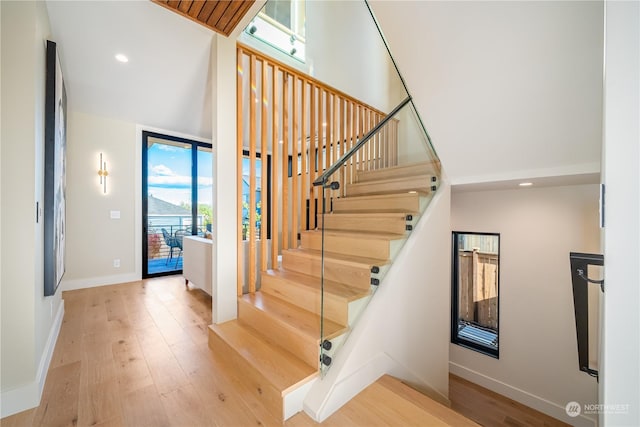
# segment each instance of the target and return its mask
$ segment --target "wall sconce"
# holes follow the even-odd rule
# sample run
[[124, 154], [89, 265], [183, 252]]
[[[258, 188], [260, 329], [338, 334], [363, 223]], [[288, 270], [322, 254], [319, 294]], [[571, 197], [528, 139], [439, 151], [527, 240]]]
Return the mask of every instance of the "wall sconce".
[[108, 173], [106, 163], [106, 161], [103, 162], [103, 157], [102, 153], [100, 153], [100, 157], [98, 174], [100, 177], [100, 183], [103, 187], [104, 194], [106, 194], [107, 190], [107, 179]]

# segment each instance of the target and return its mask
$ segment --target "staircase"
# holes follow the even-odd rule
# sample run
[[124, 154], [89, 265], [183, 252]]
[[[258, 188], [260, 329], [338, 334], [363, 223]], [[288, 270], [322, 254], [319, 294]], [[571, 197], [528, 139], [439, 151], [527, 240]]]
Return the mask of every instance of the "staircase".
[[[304, 397], [319, 374], [320, 369], [322, 229], [301, 232], [300, 247], [283, 251], [280, 269], [261, 272], [261, 289], [253, 294], [245, 294], [238, 298], [238, 319], [210, 326], [209, 345], [231, 368], [242, 372], [242, 381], [276, 419], [285, 420], [301, 410]], [[436, 188], [437, 162], [425, 162], [358, 173], [353, 183], [346, 186], [346, 197], [332, 199], [332, 211], [324, 216], [324, 309], [323, 340], [332, 341], [334, 349], [342, 341], [369, 300], [405, 241]], [[317, 224], [323, 224], [323, 217], [319, 215]]]

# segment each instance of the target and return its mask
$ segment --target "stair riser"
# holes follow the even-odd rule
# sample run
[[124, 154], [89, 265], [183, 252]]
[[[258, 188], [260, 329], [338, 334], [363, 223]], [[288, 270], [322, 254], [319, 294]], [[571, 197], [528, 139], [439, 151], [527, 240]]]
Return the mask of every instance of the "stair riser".
[[[351, 236], [329, 235], [325, 235], [324, 248], [325, 251], [340, 254], [381, 259], [385, 260], [389, 258], [389, 240], [385, 239], [366, 238], [360, 238]], [[321, 233], [315, 232], [303, 232], [301, 236], [301, 247], [307, 249], [322, 250], [322, 237]]]
[[427, 164], [422, 163], [398, 167], [387, 168], [371, 171], [359, 171], [357, 174], [356, 182], [367, 182], [404, 177], [408, 177], [429, 174], [437, 175], [437, 169], [438, 167], [436, 163], [432, 162]]
[[[284, 300], [316, 314], [321, 315], [321, 299], [320, 290], [297, 284], [281, 278], [263, 274], [261, 291], [269, 294]], [[342, 325], [348, 325], [348, 302], [342, 298], [337, 298], [330, 294], [325, 294], [324, 299], [324, 317]]]
[[209, 348], [222, 358], [225, 365], [231, 370], [243, 373], [237, 376], [243, 384], [250, 390], [252, 395], [278, 420], [284, 420], [283, 399], [281, 393], [272, 386], [259, 371], [240, 354], [231, 347], [220, 337], [213, 330], [209, 329], [208, 344]]
[[318, 366], [319, 356], [319, 337], [316, 339], [312, 339], [289, 328], [282, 324], [277, 320], [251, 304], [239, 298], [238, 311], [239, 309], [238, 318], [240, 322], [258, 331], [274, 345], [277, 345], [295, 355], [306, 363], [313, 367]]
[[370, 199], [359, 200], [355, 198], [339, 198], [333, 200], [333, 212], [340, 213], [370, 213], [392, 211], [398, 211], [416, 214], [420, 212], [420, 198], [418, 194], [404, 194], [400, 195], [390, 195], [383, 198]]
[[333, 215], [329, 214], [324, 216], [324, 224], [323, 224], [322, 215], [318, 215], [318, 224], [321, 229], [323, 225], [326, 230], [362, 231], [377, 232], [384, 232], [400, 234], [405, 233], [407, 222], [403, 214], [393, 218], [385, 217], [375, 218], [359, 217], [342, 217], [339, 215]]
[[[358, 288], [368, 290], [370, 286], [371, 277], [370, 266], [362, 266], [348, 265], [332, 261], [331, 259], [325, 259], [325, 268], [324, 275], [325, 279], [349, 285]], [[288, 270], [316, 277], [321, 277], [321, 261], [320, 257], [313, 257], [299, 256], [292, 253], [284, 252], [282, 260], [282, 267]]]
[[382, 181], [369, 182], [354, 184], [348, 184], [346, 187], [346, 191], [347, 197], [382, 194], [407, 192], [412, 191], [416, 191], [420, 193], [427, 194], [431, 192], [431, 187], [436, 184], [426, 178], [416, 179], [412, 177], [402, 180], [388, 182]]

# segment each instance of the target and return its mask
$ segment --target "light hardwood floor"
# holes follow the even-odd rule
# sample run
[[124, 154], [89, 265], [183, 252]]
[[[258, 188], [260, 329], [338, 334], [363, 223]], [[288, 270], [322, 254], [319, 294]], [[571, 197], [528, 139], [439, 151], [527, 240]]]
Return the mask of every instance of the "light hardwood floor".
[[449, 380], [449, 397], [451, 401], [451, 408], [480, 424], [484, 426], [525, 427], [570, 427], [570, 425], [549, 416], [475, 384], [450, 373]]
[[[207, 327], [211, 322], [211, 299], [202, 291], [195, 289], [186, 290], [182, 277], [175, 276], [118, 285], [64, 292], [65, 316], [48, 374], [41, 403], [38, 407], [0, 420], [1, 427], [54, 426], [186, 426], [221, 426], [281, 425], [252, 396], [235, 373], [222, 368], [223, 364], [207, 346]], [[448, 425], [429, 421], [431, 418], [406, 419], [389, 400], [389, 391], [374, 385], [329, 418], [323, 425], [333, 426], [408, 425]], [[458, 381], [453, 377], [452, 382], [452, 398], [455, 409], [485, 425], [560, 425], [537, 420], [535, 411], [506, 403], [506, 409], [486, 399], [507, 402]], [[304, 414], [299, 414], [286, 422], [287, 426], [301, 427], [318, 425]], [[494, 424], [495, 417], [485, 420], [474, 416], [474, 411], [489, 412], [504, 411], [503, 424]], [[457, 404], [456, 399], [467, 402], [464, 407]]]

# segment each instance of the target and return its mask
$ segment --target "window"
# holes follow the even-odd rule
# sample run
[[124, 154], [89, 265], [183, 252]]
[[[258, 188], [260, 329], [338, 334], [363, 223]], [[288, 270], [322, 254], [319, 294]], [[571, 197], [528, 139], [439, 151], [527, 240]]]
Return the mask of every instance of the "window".
[[483, 233], [453, 232], [452, 245], [453, 249], [452, 258], [452, 309], [451, 342], [499, 358], [499, 254], [500, 238], [499, 234]]
[[[270, 156], [267, 157], [266, 171], [262, 167], [263, 163], [260, 153], [256, 153], [256, 189], [255, 193], [256, 199], [256, 224], [255, 235], [257, 239], [261, 239], [262, 204], [266, 203], [265, 209], [270, 210], [270, 188], [271, 190]], [[249, 215], [250, 193], [250, 160], [248, 151], [243, 150], [242, 169], [242, 236], [243, 240], [247, 240], [249, 236], [249, 225], [250, 219]], [[267, 187], [264, 192], [262, 188], [262, 173], [267, 173]], [[267, 238], [270, 238], [271, 233], [269, 220], [265, 225], [267, 233]]]
[[277, 1], [268, 1], [256, 17], [249, 25], [245, 31], [252, 36], [269, 44], [279, 50], [303, 62], [305, 61], [305, 0], [279, 0]]
[[197, 235], [202, 236], [211, 231], [213, 210], [213, 156], [211, 144], [146, 131], [142, 132], [142, 220], [143, 228], [142, 251], [143, 278], [179, 273], [182, 269], [182, 259], [183, 239], [185, 235]]

